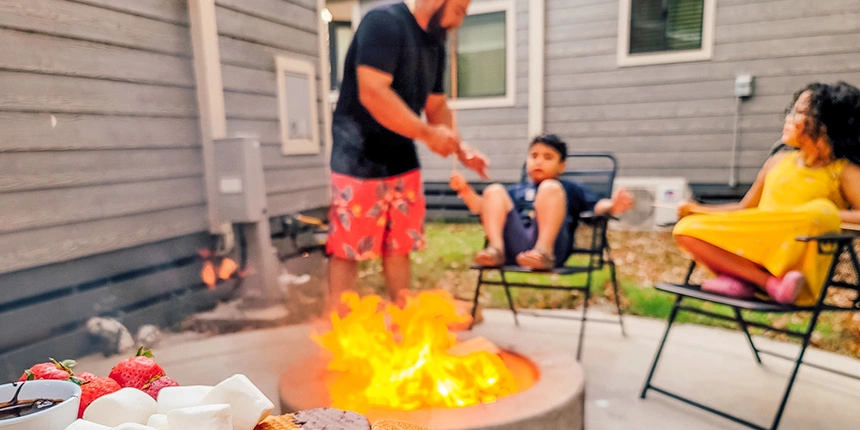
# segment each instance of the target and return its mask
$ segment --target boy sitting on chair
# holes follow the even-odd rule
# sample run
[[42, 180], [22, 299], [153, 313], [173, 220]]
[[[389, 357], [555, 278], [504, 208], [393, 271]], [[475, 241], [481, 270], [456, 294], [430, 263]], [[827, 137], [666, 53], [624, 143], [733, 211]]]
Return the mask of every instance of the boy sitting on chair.
[[580, 212], [591, 211], [598, 215], [606, 214], [617, 215], [631, 208], [633, 204], [632, 196], [625, 190], [620, 190], [613, 199], [600, 199], [592, 192], [579, 184], [559, 178], [566, 169], [567, 145], [556, 135], [543, 135], [534, 139], [530, 144], [526, 162], [526, 170], [531, 181], [506, 188], [499, 183], [488, 186], [480, 197], [460, 174], [455, 172], [450, 179], [450, 186], [466, 204], [470, 211], [481, 216], [482, 223], [489, 245], [475, 255], [475, 264], [492, 267], [515, 264], [537, 270], [546, 270], [563, 266], [570, 255]]

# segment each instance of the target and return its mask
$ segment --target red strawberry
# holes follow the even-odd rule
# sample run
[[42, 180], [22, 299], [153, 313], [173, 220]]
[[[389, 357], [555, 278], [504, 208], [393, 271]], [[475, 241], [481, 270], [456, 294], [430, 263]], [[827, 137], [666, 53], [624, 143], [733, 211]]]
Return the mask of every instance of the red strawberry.
[[150, 383], [165, 375], [163, 370], [152, 358], [151, 350], [144, 350], [142, 346], [135, 356], [124, 360], [117, 364], [110, 372], [109, 377], [117, 382], [120, 386], [141, 389], [148, 383]]
[[149, 384], [148, 384], [143, 387], [143, 391], [150, 395], [153, 399], [158, 400], [158, 394], [162, 389], [166, 387], [170, 387], [179, 386], [177, 382], [171, 378], [166, 376], [163, 376], [158, 379]]
[[71, 367], [75, 366], [76, 362], [73, 360], [66, 360], [60, 363], [51, 357], [50, 362], [37, 364], [26, 370], [19, 380], [19, 382], [30, 380], [68, 380], [73, 373]]
[[91, 382], [96, 380], [100, 378], [96, 375], [92, 373], [88, 372], [83, 372], [79, 374], [74, 375], [76, 376], [83, 381], [87, 382]]
[[110, 378], [106, 377], [101, 378], [97, 377], [94, 380], [85, 382], [80, 386], [82, 391], [79, 409], [78, 418], [82, 418], [85, 410], [95, 400], [103, 396], [117, 391], [122, 388], [117, 382]]

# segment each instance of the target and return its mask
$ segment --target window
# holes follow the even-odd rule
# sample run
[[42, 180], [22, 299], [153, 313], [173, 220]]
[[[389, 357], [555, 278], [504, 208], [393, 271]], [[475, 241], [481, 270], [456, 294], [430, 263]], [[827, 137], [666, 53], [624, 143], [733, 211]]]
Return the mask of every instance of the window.
[[318, 113], [316, 79], [316, 68], [311, 61], [279, 56], [276, 59], [276, 72], [282, 151], [284, 155], [305, 154], [316, 154], [320, 152]]
[[331, 70], [331, 90], [335, 91], [339, 90], [342, 82], [343, 74], [343, 69], [345, 62], [346, 55], [354, 34], [350, 21], [332, 21], [329, 25], [329, 39]]
[[449, 37], [448, 58], [448, 66], [446, 70], [446, 92], [450, 99], [452, 107], [460, 109], [514, 106], [515, 80], [515, 24], [513, 6], [511, 1], [472, 3], [462, 26]]
[[714, 35], [716, 0], [620, 0], [618, 52], [618, 65], [627, 66], [708, 60], [712, 57]]

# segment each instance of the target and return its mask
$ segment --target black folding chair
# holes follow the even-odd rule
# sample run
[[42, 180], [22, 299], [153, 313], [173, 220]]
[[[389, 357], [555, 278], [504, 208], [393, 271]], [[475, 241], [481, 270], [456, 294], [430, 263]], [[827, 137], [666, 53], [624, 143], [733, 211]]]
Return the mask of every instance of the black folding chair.
[[[668, 319], [668, 326], [660, 344], [641, 393], [641, 398], [645, 398], [648, 391], [652, 390], [748, 427], [755, 429], [777, 429], [781, 419], [801, 364], [854, 379], [860, 380], [860, 376], [850, 374], [803, 361], [804, 354], [809, 344], [821, 312], [860, 312], [860, 265], [853, 241], [859, 237], [855, 234], [830, 234], [815, 237], [800, 237], [796, 240], [807, 242], [817, 242], [819, 253], [833, 256], [825, 284], [815, 304], [810, 306], [782, 305], [771, 301], [735, 299], [702, 291], [700, 285], [690, 285], [690, 278], [697, 263], [692, 263], [683, 284], [659, 283], [654, 287], [662, 291], [675, 294], [676, 299]], [[653, 385], [651, 382], [670, 330], [679, 311], [687, 311], [737, 323], [740, 329], [746, 336], [757, 364], [761, 364], [760, 354], [764, 354], [791, 361], [795, 363], [774, 419], [769, 427], [763, 427], [723, 411], [715, 409]], [[749, 331], [749, 327], [756, 327], [787, 335], [802, 340], [799, 354], [796, 358], [758, 348], [754, 344]], [[741, 310], [757, 313], [784, 313], [811, 312], [811, 319], [806, 331], [795, 331], [778, 328], [748, 320], [743, 317]], [[692, 299], [725, 305], [733, 309], [733, 318], [682, 304], [685, 299]], [[856, 291], [857, 295], [850, 306], [840, 306], [828, 303], [828, 293], [834, 289], [846, 289]], [[848, 263], [854, 272], [854, 282], [838, 279], [836, 270], [841, 262]]]
[[[572, 261], [563, 267], [544, 271], [538, 271], [520, 266], [510, 266], [496, 267], [475, 265], [471, 269], [479, 271], [472, 311], [473, 321], [476, 314], [482, 285], [499, 286], [504, 287], [510, 309], [513, 313], [515, 324], [519, 325], [518, 314], [555, 318], [578, 320], [582, 323], [579, 334], [579, 342], [577, 350], [577, 361], [581, 356], [586, 321], [610, 323], [618, 323], [621, 327], [622, 334], [626, 336], [624, 329], [619, 288], [616, 276], [616, 266], [610, 255], [610, 247], [607, 238], [607, 228], [610, 217], [606, 215], [598, 215], [589, 212], [580, 214], [580, 226], [587, 226], [591, 228], [590, 240], [583, 246], [579, 246], [572, 240]], [[602, 198], [610, 198], [617, 169], [617, 160], [609, 153], [582, 153], [569, 155], [567, 159], [567, 169], [560, 178], [573, 180], [590, 189]], [[581, 317], [554, 316], [532, 311], [516, 310], [510, 290], [513, 287], [552, 290], [579, 291], [584, 293], [584, 305]], [[593, 272], [603, 270], [605, 266], [609, 267], [618, 315], [618, 320], [587, 318]], [[506, 276], [511, 273], [525, 273], [558, 277], [559, 284], [543, 284], [509, 281]], [[501, 280], [487, 279], [485, 274], [498, 271]], [[583, 274], [587, 277], [584, 283], [578, 283], [574, 276]], [[584, 256], [588, 258], [586, 264], [575, 264]], [[528, 180], [524, 168], [521, 182]]]

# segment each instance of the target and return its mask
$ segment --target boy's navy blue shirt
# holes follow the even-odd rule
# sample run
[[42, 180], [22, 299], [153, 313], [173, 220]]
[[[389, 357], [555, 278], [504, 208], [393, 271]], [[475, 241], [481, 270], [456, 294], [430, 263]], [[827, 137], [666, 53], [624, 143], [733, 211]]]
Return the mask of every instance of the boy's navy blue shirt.
[[[593, 211], [595, 206], [600, 199], [598, 195], [585, 187], [575, 182], [562, 179], [558, 179], [563, 187], [567, 197], [568, 221], [572, 223], [571, 234], [578, 223], [580, 213], [588, 211]], [[508, 192], [514, 204], [514, 209], [520, 216], [528, 228], [533, 221], [534, 217], [534, 202], [537, 191], [537, 185], [531, 182], [516, 184], [508, 187]]]
[[444, 94], [445, 47], [444, 36], [425, 31], [418, 23], [409, 8], [403, 2], [377, 7], [366, 14], [356, 32], [345, 59], [343, 80], [336, 109], [333, 115], [333, 142], [331, 166], [333, 172], [360, 178], [381, 178], [399, 175], [421, 167], [413, 140], [385, 128], [376, 121], [359, 100], [357, 69], [360, 65], [368, 66], [391, 75], [393, 79], [391, 87], [416, 115], [420, 115], [430, 94]]

